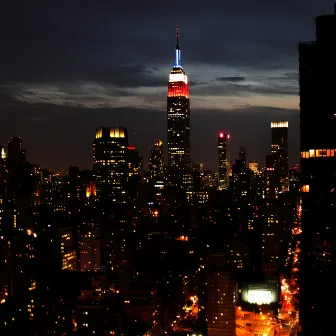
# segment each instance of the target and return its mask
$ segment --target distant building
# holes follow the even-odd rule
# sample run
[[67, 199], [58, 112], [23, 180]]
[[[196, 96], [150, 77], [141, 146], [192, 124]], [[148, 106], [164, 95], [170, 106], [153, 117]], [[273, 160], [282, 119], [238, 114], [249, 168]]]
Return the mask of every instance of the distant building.
[[257, 161], [251, 161], [250, 163], [249, 161], [248, 168], [255, 174], [259, 174], [259, 162]]
[[82, 272], [88, 271], [95, 272], [99, 272], [101, 269], [101, 240], [97, 237], [92, 237], [88, 235], [82, 239], [80, 250], [80, 267]]
[[245, 169], [246, 167], [246, 148], [244, 147], [240, 147], [239, 150], [239, 161], [240, 159], [243, 163]]
[[222, 190], [228, 188], [229, 184], [229, 173], [230, 169], [229, 160], [229, 149], [230, 135], [223, 132], [219, 132], [218, 135], [218, 189]]
[[60, 231], [61, 237], [61, 252], [62, 270], [75, 271], [76, 271], [77, 260], [76, 255], [76, 250], [74, 247], [72, 228], [67, 228], [69, 229], [64, 229]]
[[269, 276], [278, 272], [280, 265], [280, 259], [279, 255], [280, 251], [280, 230], [279, 213], [276, 206], [278, 202], [277, 201], [279, 195], [278, 191], [274, 165], [274, 159], [273, 155], [266, 155], [266, 166], [263, 173], [264, 183], [262, 194], [263, 202], [263, 210], [262, 245], [262, 263], [263, 271]]
[[93, 145], [93, 170], [96, 181], [97, 197], [100, 202], [106, 204], [121, 204], [127, 202], [128, 161], [127, 153], [128, 149], [128, 138], [127, 129], [123, 127], [115, 127], [113, 128], [99, 128], [98, 127]]
[[287, 191], [289, 187], [288, 164], [288, 121], [274, 121], [271, 122], [272, 144], [272, 152], [275, 175], [277, 182], [277, 186], [280, 192]]
[[7, 162], [8, 168], [11, 172], [12, 171], [14, 170], [25, 162], [26, 162], [26, 152], [23, 148], [22, 145], [22, 138], [13, 136], [8, 143], [8, 151]]
[[131, 182], [136, 184], [141, 182], [143, 170], [143, 158], [142, 158], [137, 150], [135, 145], [128, 145], [127, 149], [127, 153], [128, 159], [127, 157], [128, 165], [128, 182]]
[[150, 179], [155, 188], [160, 189], [164, 188], [164, 175], [165, 171], [164, 166], [164, 146], [162, 141], [160, 140], [155, 140], [154, 144], [152, 148], [149, 160]]
[[236, 334], [235, 297], [235, 284], [229, 272], [224, 271], [222, 265], [225, 257], [221, 255], [214, 255], [210, 257], [210, 267], [207, 281], [208, 291], [207, 316], [208, 324], [208, 336], [235, 336]]

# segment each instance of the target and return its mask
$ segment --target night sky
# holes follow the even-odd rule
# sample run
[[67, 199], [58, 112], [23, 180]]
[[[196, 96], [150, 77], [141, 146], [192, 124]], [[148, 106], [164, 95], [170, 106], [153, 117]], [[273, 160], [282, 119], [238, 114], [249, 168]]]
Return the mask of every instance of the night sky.
[[0, 144], [6, 146], [11, 135], [22, 135], [29, 161], [47, 168], [66, 169], [68, 165], [78, 165], [82, 168], [92, 168], [92, 143], [97, 126], [128, 126], [131, 143], [135, 143], [146, 161], [155, 138], [166, 139], [166, 100], [168, 76], [174, 62], [175, 28], [178, 19], [181, 33], [182, 64], [189, 77], [191, 101], [192, 161], [205, 163], [205, 168], [216, 169], [216, 134], [220, 129], [232, 134], [232, 158], [236, 156], [239, 146], [246, 146], [248, 160], [259, 160], [264, 164], [264, 155], [270, 151], [270, 120], [290, 120], [290, 164], [298, 163], [299, 141], [298, 55], [297, 48], [298, 41], [315, 39], [314, 18], [319, 15], [333, 13], [333, 1], [329, 0], [237, 0], [123, 1], [75, 0], [41, 1], [11, 0], [2, 5], [0, 15], [0, 112]]

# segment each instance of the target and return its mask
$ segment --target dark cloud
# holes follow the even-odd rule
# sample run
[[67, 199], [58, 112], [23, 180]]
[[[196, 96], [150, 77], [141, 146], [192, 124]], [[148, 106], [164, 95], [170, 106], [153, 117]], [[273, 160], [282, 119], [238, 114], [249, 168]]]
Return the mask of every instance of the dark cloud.
[[231, 77], [220, 77], [216, 78], [217, 81], [224, 82], [242, 82], [246, 80], [246, 78], [245, 77], [233, 76]]
[[4, 3], [0, 16], [0, 36], [2, 43], [0, 58], [1, 81], [58, 81], [76, 79], [129, 83], [133, 81], [124, 79], [119, 67], [127, 72], [135, 64], [142, 64], [146, 69], [150, 66], [167, 71], [172, 63], [174, 43], [174, 26], [178, 13], [184, 13], [179, 19], [181, 27], [181, 38], [183, 49], [183, 57], [185, 64], [218, 64], [243, 68], [272, 69], [292, 69], [297, 67], [297, 43], [301, 40], [314, 38], [313, 20], [315, 16], [332, 10], [329, 0], [321, 0], [316, 3], [299, 0], [288, 0], [275, 3], [266, 0], [244, 1], [212, 1], [205, 3], [199, 0], [193, 1], [192, 7], [188, 2], [174, 1], [158, 5], [157, 1], [149, 1], [145, 3], [134, 1], [115, 2], [105, 1], [68, 1], [64, 0], [43, 2], [37, 1], [13, 1]]
[[[32, 161], [58, 168], [77, 163], [84, 167], [90, 166], [93, 129], [99, 125], [125, 125], [137, 132], [133, 141], [138, 142], [142, 153], [146, 155], [154, 138], [165, 134], [165, 96], [168, 74], [173, 64], [175, 23], [178, 18], [181, 30], [182, 60], [190, 78], [191, 99], [197, 95], [209, 102], [216, 96], [253, 97], [257, 95], [284, 97], [298, 95], [297, 70], [297, 45], [300, 40], [314, 40], [314, 18], [318, 15], [332, 12], [331, 0], [286, 0], [280, 1], [258, 0], [251, 1], [243, 0], [176, 1], [160, 2], [152, 0], [145, 1], [76, 0], [40, 1], [11, 0], [2, 4], [0, 15], [0, 107], [3, 114], [0, 126], [0, 143], [6, 143], [10, 135], [22, 134]], [[191, 101], [193, 119], [192, 123], [194, 158], [205, 162], [214, 168], [216, 155], [212, 137], [222, 125], [228, 127], [238, 145], [251, 144], [251, 158], [262, 158], [267, 147], [268, 123], [274, 115], [287, 116], [288, 111], [270, 108], [268, 112], [253, 106], [232, 110], [200, 111], [205, 106], [198, 106]], [[121, 106], [132, 106], [138, 109], [122, 109]], [[297, 122], [293, 121], [293, 130], [298, 131]], [[292, 137], [296, 147], [299, 140]]]
[[263, 95], [267, 96], [272, 95], [292, 95], [297, 96], [299, 92], [299, 88], [295, 85], [279, 84], [265, 84], [261, 83], [257, 84], [240, 84], [232, 82], [228, 82], [220, 85], [218, 84], [205, 85], [191, 89], [193, 93], [198, 95], [225, 96], [235, 96], [258, 95]]

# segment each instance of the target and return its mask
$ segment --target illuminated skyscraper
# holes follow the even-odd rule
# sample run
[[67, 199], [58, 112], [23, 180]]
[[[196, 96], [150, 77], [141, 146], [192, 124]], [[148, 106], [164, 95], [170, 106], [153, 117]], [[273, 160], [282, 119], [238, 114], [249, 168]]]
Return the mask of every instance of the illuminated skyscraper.
[[175, 185], [190, 187], [191, 177], [190, 171], [191, 167], [190, 138], [190, 113], [189, 92], [187, 76], [182, 67], [181, 60], [181, 53], [179, 41], [179, 30], [177, 27], [176, 34], [176, 40], [175, 61], [174, 66], [169, 76], [167, 106], [167, 128], [168, 150], [168, 166], [171, 172], [170, 177], [171, 178], [175, 177], [176, 181]]
[[160, 189], [164, 187], [164, 148], [163, 144], [161, 140], [155, 140], [154, 146], [153, 146], [149, 160], [149, 164], [150, 178], [152, 182], [155, 187]]
[[277, 187], [279, 191], [287, 191], [289, 186], [288, 167], [288, 121], [281, 121], [277, 122], [271, 122], [272, 140], [272, 153], [274, 166], [274, 170], [275, 176], [277, 180]]
[[218, 171], [218, 187], [221, 191], [222, 190], [227, 188], [229, 184], [229, 169], [230, 171], [229, 162], [229, 145], [230, 135], [223, 132], [219, 132], [218, 135], [218, 164], [219, 162]]
[[106, 204], [119, 204], [127, 202], [128, 165], [127, 160], [128, 140], [127, 129], [123, 127], [115, 127], [113, 128], [99, 128], [98, 127], [93, 145], [93, 168], [96, 181], [97, 193], [98, 200]]
[[257, 161], [251, 161], [250, 163], [249, 161], [248, 168], [255, 174], [259, 174], [259, 162]]
[[334, 80], [336, 73], [336, 42], [335, 38], [336, 26], [336, 5], [335, 14], [316, 17], [316, 41], [300, 43], [299, 48], [300, 96], [301, 163], [302, 221], [300, 276], [300, 321], [303, 336], [329, 335], [332, 330], [336, 330], [336, 320], [334, 310], [329, 308], [334, 306], [336, 295], [336, 273], [335, 269], [336, 261], [336, 139], [336, 103], [335, 96], [336, 84]]
[[133, 184], [137, 184], [141, 182], [142, 176], [143, 160], [138, 151], [137, 150], [135, 145], [130, 145], [127, 147], [128, 167], [129, 168], [128, 175], [128, 180]]
[[278, 190], [276, 186], [277, 179], [276, 178], [274, 164], [274, 159], [273, 155], [266, 155], [266, 166], [263, 172], [263, 182], [262, 198], [264, 199], [263, 214], [262, 239], [262, 264], [263, 272], [270, 276], [275, 274], [279, 271], [280, 263], [280, 255], [279, 257], [280, 248], [279, 229], [280, 231], [279, 216], [276, 205], [278, 197]]

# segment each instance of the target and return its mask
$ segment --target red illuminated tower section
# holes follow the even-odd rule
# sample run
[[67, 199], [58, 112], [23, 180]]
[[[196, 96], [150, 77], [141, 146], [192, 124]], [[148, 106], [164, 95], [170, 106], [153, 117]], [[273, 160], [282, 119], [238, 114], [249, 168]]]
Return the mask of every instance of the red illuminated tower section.
[[227, 188], [229, 184], [229, 173], [230, 169], [229, 164], [229, 149], [230, 135], [226, 133], [222, 132], [219, 132], [218, 135], [218, 187], [221, 191], [222, 190]]
[[175, 59], [174, 66], [169, 76], [167, 106], [167, 129], [168, 151], [168, 165], [170, 173], [169, 176], [169, 183], [189, 189], [191, 185], [191, 177], [190, 170], [191, 166], [190, 141], [190, 111], [189, 92], [187, 75], [186, 74], [182, 67], [181, 60], [181, 53], [179, 41], [179, 30], [177, 26], [176, 33], [176, 38]]

